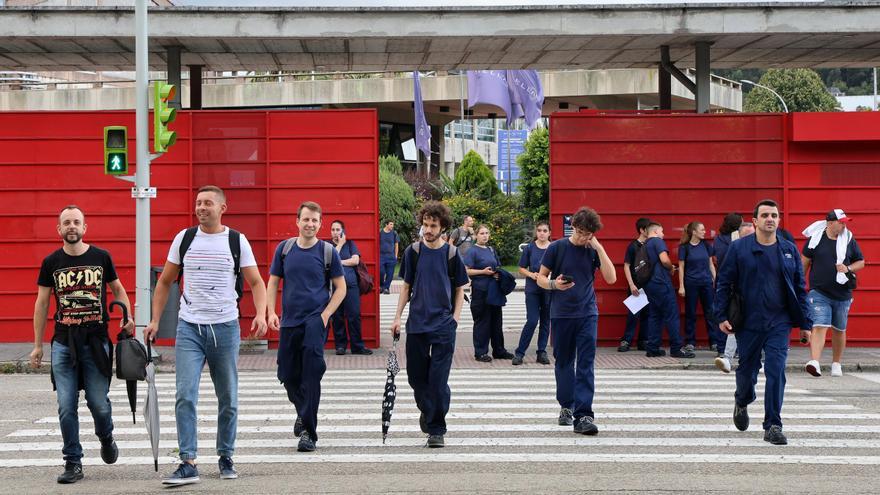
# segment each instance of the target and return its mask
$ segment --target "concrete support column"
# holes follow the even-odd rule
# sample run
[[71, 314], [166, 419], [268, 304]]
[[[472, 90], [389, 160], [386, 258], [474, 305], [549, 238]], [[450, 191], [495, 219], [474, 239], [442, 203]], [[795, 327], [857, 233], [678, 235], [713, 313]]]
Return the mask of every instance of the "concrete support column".
[[169, 84], [174, 85], [177, 89], [173, 98], [169, 103], [170, 108], [182, 109], [181, 100], [182, 91], [181, 82], [181, 47], [177, 46], [167, 47], [166, 57], [167, 65], [167, 79]]
[[707, 113], [710, 108], [710, 93], [711, 89], [710, 84], [710, 42], [698, 42], [695, 44], [696, 52], [696, 109], [697, 113]]
[[197, 110], [202, 109], [202, 73], [203, 65], [189, 65], [190, 81], [190, 109]]
[[659, 110], [671, 110], [672, 105], [671, 84], [672, 75], [663, 68], [662, 64], [658, 64], [658, 82], [659, 104]]

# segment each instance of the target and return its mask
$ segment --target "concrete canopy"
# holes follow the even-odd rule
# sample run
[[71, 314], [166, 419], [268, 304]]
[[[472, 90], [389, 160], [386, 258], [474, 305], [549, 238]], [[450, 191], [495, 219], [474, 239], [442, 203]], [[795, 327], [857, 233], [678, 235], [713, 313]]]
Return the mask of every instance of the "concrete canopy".
[[[379, 71], [520, 68], [547, 69], [600, 69], [657, 67], [661, 45], [671, 46], [671, 61], [680, 66], [694, 66], [694, 42], [711, 41], [712, 68], [763, 67], [860, 67], [880, 65], [880, 1], [854, 1], [681, 4], [473, 7], [317, 7], [279, 8], [191, 7], [155, 8], [150, 10], [151, 69], [166, 70], [165, 50], [175, 46], [182, 47], [182, 65], [203, 65], [206, 70]], [[104, 70], [131, 70], [134, 66], [134, 7], [0, 8], [0, 69], [25, 71]]]

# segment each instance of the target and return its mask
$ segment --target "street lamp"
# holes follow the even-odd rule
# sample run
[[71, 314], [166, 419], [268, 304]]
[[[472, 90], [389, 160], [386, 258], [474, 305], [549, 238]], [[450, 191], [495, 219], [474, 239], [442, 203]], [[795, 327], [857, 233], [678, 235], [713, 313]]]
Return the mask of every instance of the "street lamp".
[[782, 97], [775, 91], [769, 87], [749, 80], [742, 80], [739, 82], [748, 84], [768, 90], [778, 98], [782, 105], [785, 113], [789, 112], [786, 104]]

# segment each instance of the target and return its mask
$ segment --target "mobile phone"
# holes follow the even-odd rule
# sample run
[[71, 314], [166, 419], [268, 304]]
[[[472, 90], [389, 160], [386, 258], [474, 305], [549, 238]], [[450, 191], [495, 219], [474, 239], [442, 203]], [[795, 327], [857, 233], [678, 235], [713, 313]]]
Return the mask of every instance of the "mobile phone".
[[565, 275], [561, 275], [562, 280], [567, 283], [570, 283], [574, 281], [573, 277], [571, 276]]

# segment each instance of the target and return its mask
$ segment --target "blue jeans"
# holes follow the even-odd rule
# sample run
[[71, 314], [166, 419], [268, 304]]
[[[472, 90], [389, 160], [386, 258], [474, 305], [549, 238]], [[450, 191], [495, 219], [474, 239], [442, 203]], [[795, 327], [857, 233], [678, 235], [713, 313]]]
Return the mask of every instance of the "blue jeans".
[[335, 349], [345, 349], [349, 342], [350, 336], [351, 351], [362, 351], [365, 347], [361, 333], [361, 298], [358, 285], [347, 285], [346, 295], [343, 302], [334, 313], [331, 318], [334, 336]]
[[380, 287], [382, 290], [386, 290], [390, 288], [391, 283], [394, 277], [394, 270], [396, 266], [396, 260], [383, 260], [380, 264]]
[[[92, 357], [90, 348], [85, 344], [78, 345], [76, 354], [78, 359], [77, 367], [74, 367], [69, 346], [53, 341], [51, 349], [51, 369], [56, 388], [59, 420], [63, 443], [62, 453], [65, 461], [81, 464], [83, 452], [79, 437], [78, 403], [79, 399], [79, 382], [78, 373], [81, 368], [87, 404], [94, 420], [95, 432], [99, 439], [111, 437], [113, 430], [111, 403], [108, 397], [110, 378], [102, 375]], [[109, 354], [109, 342], [104, 347]]]
[[685, 281], [685, 344], [696, 345], [696, 308], [698, 300], [703, 310], [707, 334], [710, 344], [715, 344], [719, 352], [723, 352], [726, 344], [726, 335], [718, 329], [716, 325], [713, 325], [711, 319], [714, 297], [714, 287], [710, 284], [690, 284]]
[[238, 320], [213, 324], [194, 324], [179, 319], [177, 330], [175, 348], [176, 386], [176, 399], [175, 410], [180, 460], [197, 459], [197, 409], [201, 373], [207, 361], [218, 402], [218, 427], [216, 443], [217, 455], [232, 457], [234, 450], [237, 430], [238, 386], [237, 362], [240, 344], [240, 328]]
[[289, 401], [294, 404], [298, 416], [303, 422], [303, 427], [313, 441], [317, 441], [317, 418], [321, 392], [321, 380], [326, 370], [326, 363], [324, 359], [324, 348], [327, 332], [320, 315], [315, 315], [306, 320], [303, 324], [295, 327], [281, 327], [277, 356], [278, 378], [285, 388]]
[[527, 315], [527, 320], [521, 332], [519, 344], [515, 352], [516, 357], [524, 357], [527, 350], [533, 337], [535, 329], [540, 323], [537, 346], [537, 352], [545, 352], [549, 338], [550, 306], [550, 292], [543, 290], [539, 292], [525, 292], [525, 299]]
[[671, 352], [676, 352], [683, 346], [679, 328], [680, 322], [678, 305], [675, 293], [671, 285], [648, 283], [645, 288], [650, 304], [649, 330], [645, 348], [649, 352], [658, 352], [662, 341], [662, 331], [663, 325], [667, 328]]
[[765, 414], [762, 427], [766, 430], [775, 425], [782, 426], [781, 415], [786, 378], [784, 373], [788, 350], [791, 327], [787, 325], [767, 330], [756, 331], [745, 329], [735, 333], [739, 354], [739, 365], [736, 371], [736, 387], [735, 398], [736, 404], [742, 407], [754, 402], [756, 398], [755, 388], [761, 363], [761, 355], [764, 350], [765, 397], [764, 398]]
[[598, 315], [592, 315], [581, 318], [552, 318], [553, 338], [553, 347], [555, 362], [556, 394], [557, 400], [561, 407], [571, 409], [575, 420], [585, 416], [594, 418], [592, 407], [595, 388], [594, 363], [596, 350]]
[[627, 310], [627, 317], [625, 331], [622, 340], [627, 342], [632, 345], [636, 338], [636, 326], [639, 326], [638, 341], [638, 345], [643, 345], [647, 338], [649, 326], [650, 312], [650, 304], [642, 308], [638, 313], [633, 314]]
[[451, 393], [448, 381], [454, 354], [457, 324], [452, 324], [449, 329], [424, 333], [407, 334], [406, 343], [406, 350], [408, 381], [413, 390], [415, 401], [421, 413], [425, 415], [428, 433], [432, 435], [446, 435], [447, 427], [445, 418], [450, 406]]

